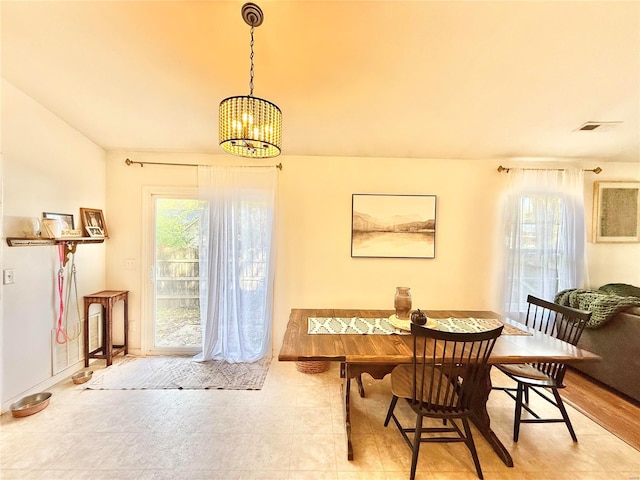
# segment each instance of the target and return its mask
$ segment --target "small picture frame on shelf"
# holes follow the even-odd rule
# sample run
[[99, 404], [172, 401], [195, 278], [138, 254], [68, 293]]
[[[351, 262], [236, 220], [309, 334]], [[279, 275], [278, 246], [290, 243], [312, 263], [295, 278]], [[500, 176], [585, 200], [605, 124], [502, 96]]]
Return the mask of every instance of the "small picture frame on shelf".
[[103, 211], [98, 209], [84, 208], [80, 208], [80, 214], [82, 221], [83, 226], [89, 234], [87, 227], [99, 227], [102, 233], [101, 237], [108, 238], [109, 236], [108, 231], [106, 223], [104, 216]]
[[80, 238], [84, 235], [82, 235], [82, 230], [78, 229], [63, 229], [61, 232], [60, 238]]
[[43, 212], [42, 217], [44, 219], [50, 219], [59, 221], [60, 226], [62, 230], [72, 230], [75, 228], [74, 221], [74, 216], [71, 214], [59, 213], [47, 212]]
[[103, 238], [105, 237], [104, 233], [101, 228], [97, 226], [92, 226], [90, 225], [85, 227], [86, 230], [90, 238]]
[[62, 231], [62, 224], [59, 219], [49, 218], [43, 218], [41, 225], [41, 237], [49, 239], [60, 238]]

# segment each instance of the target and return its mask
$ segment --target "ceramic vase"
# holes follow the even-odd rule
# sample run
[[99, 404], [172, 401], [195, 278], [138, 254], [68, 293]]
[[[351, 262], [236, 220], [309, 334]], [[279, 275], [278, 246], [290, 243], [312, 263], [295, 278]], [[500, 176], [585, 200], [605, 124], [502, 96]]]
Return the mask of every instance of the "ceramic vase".
[[24, 237], [29, 238], [38, 237], [40, 234], [40, 222], [38, 218], [34, 217], [26, 217], [23, 223], [23, 233], [22, 231]]
[[412, 302], [411, 293], [411, 289], [408, 287], [396, 287], [396, 291], [394, 299], [394, 307], [396, 312], [396, 316], [400, 319], [409, 319], [409, 314], [411, 310]]

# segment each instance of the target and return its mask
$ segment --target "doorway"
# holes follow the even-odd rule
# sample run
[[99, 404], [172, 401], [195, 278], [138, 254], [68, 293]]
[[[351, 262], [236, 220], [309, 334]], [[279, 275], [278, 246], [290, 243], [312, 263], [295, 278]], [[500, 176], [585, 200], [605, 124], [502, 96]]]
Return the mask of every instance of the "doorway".
[[169, 189], [162, 192], [150, 193], [147, 199], [150, 222], [146, 229], [150, 233], [146, 236], [145, 247], [150, 276], [147, 290], [147, 322], [144, 345], [145, 354], [155, 355], [166, 354], [195, 354], [202, 350], [202, 334], [200, 316], [200, 287], [201, 281], [199, 265], [201, 226], [206, 203], [195, 198], [195, 192], [191, 189]]

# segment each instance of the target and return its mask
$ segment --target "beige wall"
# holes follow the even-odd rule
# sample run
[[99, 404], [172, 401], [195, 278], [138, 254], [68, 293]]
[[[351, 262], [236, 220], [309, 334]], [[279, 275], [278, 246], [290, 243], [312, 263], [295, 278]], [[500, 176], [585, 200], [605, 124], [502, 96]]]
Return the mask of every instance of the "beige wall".
[[598, 175], [588, 175], [585, 184], [585, 205], [588, 237], [589, 241], [587, 250], [589, 262], [590, 286], [597, 287], [609, 283], [626, 283], [640, 286], [640, 243], [634, 243], [615, 244], [609, 243], [593, 243], [591, 234], [593, 206], [593, 183], [597, 181], [640, 181], [640, 160], [637, 164], [623, 163], [612, 163], [600, 164], [604, 171]]
[[[453, 305], [462, 309], [493, 309], [497, 306], [494, 258], [498, 195], [490, 193], [498, 191], [505, 178], [496, 173], [493, 162], [360, 158], [285, 158], [280, 184], [280, 225], [279, 230], [274, 335], [274, 345], [278, 350], [290, 308], [336, 307], [351, 308], [393, 308], [393, 297], [396, 286], [411, 286], [414, 307], [437, 309], [449, 308]], [[436, 259], [351, 258], [350, 252], [352, 193], [433, 194], [437, 196]]]
[[[107, 207], [110, 211], [109, 231], [110, 237], [108, 241], [106, 275], [108, 288], [129, 290], [129, 303], [130, 345], [133, 351], [139, 353], [142, 345], [142, 324], [141, 320], [143, 312], [142, 295], [145, 288], [149, 285], [150, 265], [143, 265], [144, 254], [143, 249], [143, 187], [170, 186], [174, 187], [195, 186], [197, 182], [196, 169], [187, 167], [137, 166], [126, 166], [125, 161], [126, 157], [138, 161], [184, 162], [185, 155], [173, 155], [107, 152], [107, 171]], [[201, 155], [186, 155], [193, 163], [206, 162], [209, 157]], [[133, 269], [125, 269], [125, 260], [133, 261]]]
[[[500, 310], [498, 277], [502, 257], [497, 251], [501, 198], [508, 174], [498, 174], [496, 161], [299, 157], [285, 155], [278, 158], [285, 166], [279, 174], [279, 204], [273, 346], [277, 354], [291, 308], [335, 307], [354, 308], [392, 308], [395, 286], [411, 286], [415, 307], [438, 309], [455, 308]], [[111, 217], [110, 228], [113, 234], [107, 250], [107, 284], [112, 288], [126, 288], [132, 290], [131, 317], [136, 327], [131, 336], [133, 348], [141, 348], [141, 327], [144, 323], [141, 293], [147, 277], [148, 265], [143, 265], [141, 230], [143, 186], [196, 186], [196, 169], [187, 167], [126, 166], [124, 160], [188, 163], [239, 162], [222, 155], [159, 154], [128, 152], [108, 152], [107, 157], [107, 204]], [[351, 217], [351, 197], [355, 193], [437, 194], [436, 259], [391, 259], [351, 258], [350, 253]], [[589, 244], [591, 286], [615, 281], [639, 284], [640, 244], [627, 245]], [[591, 195], [594, 180], [639, 179], [637, 165], [606, 163], [601, 175], [585, 174], [588, 225], [590, 229]], [[125, 270], [124, 263], [127, 258], [135, 260], [136, 270]], [[584, 168], [593, 168], [592, 162], [584, 162]]]
[[[277, 355], [291, 308], [320, 307], [392, 308], [395, 286], [411, 286], [415, 307], [436, 309], [440, 308], [499, 309], [499, 274], [502, 257], [497, 251], [501, 197], [508, 175], [496, 173], [497, 160], [478, 161], [417, 159], [296, 157], [285, 155], [278, 158], [285, 166], [279, 174], [279, 204], [273, 346]], [[15, 230], [20, 218], [40, 216], [43, 211], [70, 212], [77, 216], [80, 206], [104, 209], [111, 237], [102, 245], [79, 246], [77, 256], [80, 296], [105, 288], [130, 289], [131, 347], [141, 349], [141, 328], [146, 321], [141, 299], [149, 278], [147, 266], [143, 264], [143, 188], [153, 186], [196, 186], [196, 170], [188, 167], [126, 166], [123, 160], [195, 163], [238, 163], [236, 158], [222, 155], [170, 154], [126, 152], [106, 152], [8, 83], [3, 81], [2, 138], [3, 236], [19, 235]], [[51, 333], [56, 321], [55, 277], [58, 265], [54, 247], [7, 247], [3, 237], [1, 249], [3, 269], [14, 268], [16, 284], [2, 286], [1, 398], [3, 410], [10, 400], [53, 383]], [[438, 227], [435, 259], [382, 259], [350, 258], [351, 195], [357, 193], [437, 194]], [[640, 244], [588, 244], [591, 285], [596, 287], [610, 281], [640, 285]], [[640, 180], [640, 164], [606, 162], [602, 175], [586, 174], [585, 185], [587, 227], [590, 232], [593, 181]], [[583, 168], [593, 168], [598, 162], [584, 161]], [[126, 260], [133, 260], [134, 269], [125, 268]]]
[[[41, 217], [43, 211], [73, 214], [78, 224], [80, 207], [105, 209], [105, 152], [81, 134], [3, 79], [2, 83], [3, 217], [3, 236], [9, 236], [22, 236], [23, 219], [30, 217]], [[2, 286], [2, 323], [1, 366], [2, 378], [0, 395], [3, 408], [11, 401], [37, 387], [44, 388], [53, 381], [52, 350], [52, 336], [57, 318], [56, 276], [59, 268], [56, 246], [8, 247], [3, 237], [2, 244], [2, 269], [14, 269], [15, 284]], [[105, 270], [105, 245], [78, 245], [76, 257], [79, 297], [104, 288]], [[69, 323], [78, 321], [74, 302], [69, 312]]]

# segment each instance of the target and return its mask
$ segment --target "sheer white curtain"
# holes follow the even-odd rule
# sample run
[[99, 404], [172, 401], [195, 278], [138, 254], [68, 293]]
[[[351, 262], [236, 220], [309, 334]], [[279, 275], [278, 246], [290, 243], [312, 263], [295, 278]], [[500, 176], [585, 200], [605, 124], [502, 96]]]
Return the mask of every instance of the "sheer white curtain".
[[582, 169], [548, 170], [514, 170], [509, 171], [509, 182], [505, 200], [504, 219], [504, 237], [505, 259], [504, 280], [504, 313], [511, 314], [526, 311], [526, 299], [529, 294], [551, 301], [558, 291], [569, 288], [583, 288], [586, 281], [586, 235], [584, 219], [584, 175]]
[[200, 259], [200, 304], [203, 335], [203, 351], [194, 358], [199, 361], [214, 360], [225, 360], [229, 362], [253, 362], [270, 353], [271, 343], [275, 241], [274, 232], [277, 190], [277, 171], [275, 167], [223, 167], [203, 166], [198, 169], [199, 198], [208, 202], [208, 211], [202, 224]]

